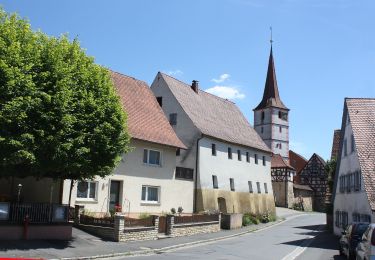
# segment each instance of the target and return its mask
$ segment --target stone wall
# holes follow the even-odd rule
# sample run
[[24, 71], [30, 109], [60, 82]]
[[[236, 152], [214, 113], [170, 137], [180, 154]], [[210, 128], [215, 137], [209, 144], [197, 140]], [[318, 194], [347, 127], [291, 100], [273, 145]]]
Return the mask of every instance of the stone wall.
[[78, 228], [87, 232], [94, 235], [104, 239], [112, 240], [116, 239], [114, 237], [114, 228], [112, 227], [104, 227], [93, 225], [88, 225], [80, 224], [79, 223]]
[[116, 215], [115, 218], [115, 237], [114, 235], [115, 241], [122, 241], [120, 242], [129, 241], [149, 240], [153, 240], [157, 239], [158, 230], [159, 222], [159, 218], [155, 216], [155, 222], [154, 226], [150, 227], [125, 227], [125, 217], [123, 216]]
[[211, 233], [220, 231], [220, 222], [221, 218], [220, 216], [218, 221], [203, 222], [197, 223], [190, 223], [178, 224], [174, 224], [174, 218], [173, 215], [170, 219], [171, 223], [170, 230], [170, 236], [174, 237], [187, 236], [199, 234], [204, 233]]
[[[311, 197], [302, 197], [303, 206], [303, 210], [306, 211], [312, 211], [313, 209], [313, 198]], [[295, 197], [294, 200], [293, 205], [294, 203], [296, 204], [300, 204], [301, 202], [301, 198], [297, 197]]]
[[[275, 198], [275, 202], [276, 206], [282, 207], [286, 207], [290, 208], [293, 206], [294, 198], [293, 187], [293, 183], [289, 181], [288, 180], [287, 184], [284, 182], [272, 182], [272, 185]], [[286, 194], [287, 196], [287, 201], [285, 198]]]

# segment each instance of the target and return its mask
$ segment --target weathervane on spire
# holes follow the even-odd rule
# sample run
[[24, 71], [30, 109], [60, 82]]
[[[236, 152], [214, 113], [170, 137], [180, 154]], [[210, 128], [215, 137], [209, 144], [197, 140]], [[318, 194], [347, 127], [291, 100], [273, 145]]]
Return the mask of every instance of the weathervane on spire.
[[270, 41], [271, 47], [273, 42], [272, 35], [272, 26], [270, 26], [270, 35], [271, 33], [270, 37]]

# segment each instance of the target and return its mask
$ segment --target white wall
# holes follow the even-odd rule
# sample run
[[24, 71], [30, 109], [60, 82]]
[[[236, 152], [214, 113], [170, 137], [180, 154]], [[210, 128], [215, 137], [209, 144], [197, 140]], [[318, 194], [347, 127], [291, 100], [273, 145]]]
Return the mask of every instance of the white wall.
[[[285, 159], [289, 159], [289, 116], [287, 121], [279, 118], [279, 111], [288, 113], [288, 111], [283, 109], [279, 109], [271, 107], [262, 110], [258, 110], [254, 111], [254, 128], [257, 132], [274, 154], [279, 154]], [[261, 120], [262, 111], [264, 111], [264, 121]], [[277, 144], [281, 144], [281, 148], [277, 147]], [[282, 131], [280, 133], [280, 126]], [[261, 132], [263, 127], [263, 133]]]
[[[122, 160], [115, 170], [113, 174], [103, 179], [97, 178], [99, 188], [97, 199], [89, 201], [76, 198], [77, 190], [75, 185], [72, 194], [72, 204], [84, 205], [86, 209], [95, 212], [107, 212], [109, 203], [108, 198], [109, 194], [110, 180], [117, 180], [122, 182], [120, 196], [120, 202], [123, 206], [125, 212], [129, 211], [128, 204], [130, 200], [130, 212], [135, 213], [139, 213], [143, 212], [150, 213], [156, 213], [169, 212], [172, 207], [177, 208], [181, 205], [186, 213], [192, 212], [193, 208], [193, 195], [194, 181], [175, 179], [175, 173], [176, 161], [175, 148], [133, 139], [130, 145], [135, 148], [130, 152], [124, 155]], [[160, 187], [160, 203], [156, 204], [144, 204], [141, 200], [142, 185], [156, 186]], [[143, 148], [158, 150], [162, 153], [161, 166], [151, 166], [143, 164]], [[70, 181], [66, 181], [64, 185], [64, 202], [68, 201]]]
[[[337, 236], [341, 234], [342, 229], [335, 227], [335, 211], [346, 211], [348, 214], [348, 225], [353, 221], [352, 217], [352, 213], [354, 212], [362, 214], [372, 215], [366, 192], [364, 190], [364, 185], [362, 175], [361, 178], [361, 187], [360, 191], [352, 191], [348, 194], [345, 190], [343, 194], [340, 191], [340, 176], [360, 170], [360, 167], [357, 152], [352, 152], [351, 145], [351, 141], [352, 129], [347, 116], [344, 136], [344, 140], [347, 140], [347, 156], [344, 155], [344, 146], [340, 155], [341, 160], [340, 164], [339, 173], [336, 186], [335, 194], [333, 215], [334, 217], [334, 232]], [[372, 221], [375, 221], [374, 216], [373, 217]]]
[[162, 109], [166, 116], [169, 121], [169, 114], [173, 113], [177, 113], [177, 123], [173, 128], [180, 140], [184, 143], [187, 148], [186, 150], [181, 149], [180, 156], [176, 157], [176, 162], [178, 166], [194, 169], [195, 174], [196, 162], [196, 141], [200, 136], [200, 132], [195, 126], [191, 120], [188, 116], [184, 111], [181, 106], [172, 93], [163, 78], [158, 74], [151, 85], [151, 89], [156, 97], [162, 97], [163, 100], [162, 105]]
[[[212, 175], [217, 175], [218, 181], [219, 189], [228, 190], [230, 191], [230, 184], [229, 177], [234, 179], [236, 193], [237, 192], [249, 192], [248, 181], [252, 181], [253, 189], [254, 193], [257, 193], [256, 182], [260, 182], [261, 189], [261, 193], [264, 194], [264, 183], [267, 183], [268, 190], [268, 194], [273, 194], [271, 182], [271, 168], [270, 155], [260, 151], [252, 149], [248, 147], [243, 147], [227, 143], [221, 142], [215, 139], [205, 137], [199, 141], [199, 165], [200, 181], [197, 185], [203, 189], [213, 189]], [[212, 143], [216, 144], [216, 156], [213, 157], [211, 147]], [[232, 159], [228, 159], [228, 147], [232, 147]], [[238, 162], [237, 150], [241, 150], [242, 160]], [[246, 160], [246, 152], [249, 152], [250, 156], [250, 164]], [[255, 164], [254, 154], [258, 154], [258, 164]], [[262, 156], [266, 156], [266, 166], [263, 166]]]

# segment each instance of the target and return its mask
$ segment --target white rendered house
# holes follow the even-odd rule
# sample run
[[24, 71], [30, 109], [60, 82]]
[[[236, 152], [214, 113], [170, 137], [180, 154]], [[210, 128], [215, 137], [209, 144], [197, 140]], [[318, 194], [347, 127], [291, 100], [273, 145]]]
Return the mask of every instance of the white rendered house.
[[271, 152], [234, 103], [201, 90], [196, 81], [189, 85], [165, 74], [159, 72], [151, 85], [151, 89], [178, 136], [188, 149], [179, 151], [177, 158], [177, 166], [194, 173], [194, 212], [218, 210], [222, 212], [248, 212], [261, 213], [275, 210], [270, 171]]
[[[115, 87], [127, 116], [128, 129], [131, 136], [131, 151], [123, 155], [122, 159], [112, 175], [105, 178], [97, 178], [92, 181], [79, 182], [73, 187], [71, 205], [83, 205], [86, 210], [94, 212], [107, 212], [113, 210], [117, 207], [121, 207], [123, 212], [128, 212], [134, 215], [142, 213], [158, 214], [164, 212], [170, 212], [171, 208], [182, 207], [186, 213], [193, 212], [193, 183], [191, 174], [187, 173], [183, 175], [176, 176], [176, 150], [186, 148], [176, 135], [159, 106], [148, 85], [144, 82], [112, 71], [111, 74]], [[63, 202], [68, 204], [70, 185], [70, 179], [64, 182], [63, 195]]]
[[340, 142], [340, 148], [337, 160], [337, 164], [333, 194], [334, 233], [339, 236], [342, 230], [349, 224], [353, 222], [375, 222], [375, 185], [375, 178], [375, 99], [371, 98], [346, 98], [344, 104]]

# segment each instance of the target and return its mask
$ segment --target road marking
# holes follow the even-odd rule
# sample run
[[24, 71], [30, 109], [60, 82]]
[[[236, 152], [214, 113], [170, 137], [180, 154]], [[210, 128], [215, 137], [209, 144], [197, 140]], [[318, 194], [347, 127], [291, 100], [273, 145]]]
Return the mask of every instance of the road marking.
[[301, 244], [295, 249], [290, 253], [281, 259], [282, 260], [293, 260], [295, 259], [305, 251], [313, 241], [319, 234], [319, 231], [321, 231], [321, 228], [317, 228], [319, 229], [314, 230], [314, 233], [318, 233], [314, 236], [307, 236]]

